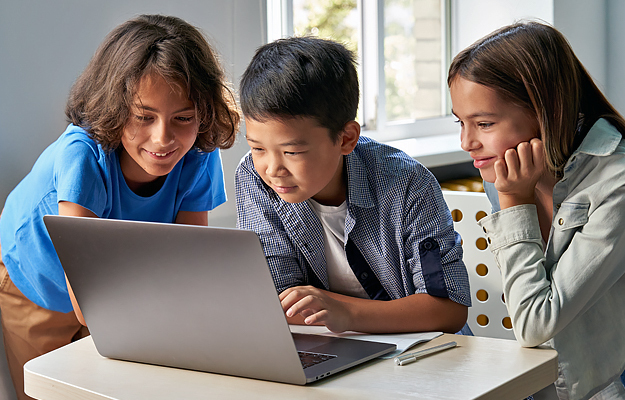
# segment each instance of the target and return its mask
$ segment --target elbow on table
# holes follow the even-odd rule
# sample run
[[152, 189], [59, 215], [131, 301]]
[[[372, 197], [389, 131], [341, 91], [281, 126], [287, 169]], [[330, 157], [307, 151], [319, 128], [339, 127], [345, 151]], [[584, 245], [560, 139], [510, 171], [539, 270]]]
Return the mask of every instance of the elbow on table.
[[442, 326], [440, 330], [446, 333], [456, 333], [462, 330], [465, 325], [467, 321], [468, 315], [468, 307], [458, 304], [454, 303], [454, 307], [449, 312], [443, 327]]
[[513, 325], [513, 330], [516, 338], [519, 343], [523, 347], [535, 347], [540, 345], [551, 339], [552, 336], [547, 333], [545, 329], [532, 329], [525, 327], [525, 330], [522, 325], [516, 326]]

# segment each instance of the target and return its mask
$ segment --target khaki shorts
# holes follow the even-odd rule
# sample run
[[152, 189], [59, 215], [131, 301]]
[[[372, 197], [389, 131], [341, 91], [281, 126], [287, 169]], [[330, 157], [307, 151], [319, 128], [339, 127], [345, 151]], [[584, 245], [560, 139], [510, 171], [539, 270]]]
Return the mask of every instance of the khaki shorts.
[[24, 296], [11, 280], [4, 264], [0, 258], [0, 316], [5, 349], [12, 380], [19, 400], [32, 399], [25, 395], [23, 388], [24, 377], [23, 366], [29, 360], [89, 335], [88, 329], [79, 323], [74, 312], [64, 313], [48, 310], [37, 305]]

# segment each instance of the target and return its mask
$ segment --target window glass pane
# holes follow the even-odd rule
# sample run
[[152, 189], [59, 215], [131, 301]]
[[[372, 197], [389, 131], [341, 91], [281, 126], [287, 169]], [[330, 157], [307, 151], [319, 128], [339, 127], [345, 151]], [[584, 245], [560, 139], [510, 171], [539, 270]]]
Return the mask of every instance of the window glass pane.
[[293, 22], [294, 34], [297, 36], [312, 35], [335, 40], [342, 43], [357, 55], [358, 53], [358, 29], [359, 17], [357, 7], [357, 0], [293, 0]]
[[443, 47], [441, 5], [441, 0], [385, 0], [384, 17], [385, 22], [384, 31], [386, 115], [388, 122], [404, 120], [438, 117], [442, 116], [442, 54]]
[[[360, 18], [357, 6], [357, 0], [293, 0], [293, 28], [295, 36], [300, 36], [311, 35], [334, 40], [343, 44], [358, 57], [359, 51], [359, 24]], [[356, 120], [361, 120], [361, 107], [359, 107], [356, 118]], [[359, 76], [361, 71], [358, 70]]]

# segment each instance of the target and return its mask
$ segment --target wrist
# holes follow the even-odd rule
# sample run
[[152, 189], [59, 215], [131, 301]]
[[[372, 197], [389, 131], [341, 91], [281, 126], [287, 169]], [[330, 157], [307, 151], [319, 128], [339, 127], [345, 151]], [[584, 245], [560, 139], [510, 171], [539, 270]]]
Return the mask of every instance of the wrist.
[[499, 201], [500, 209], [504, 209], [524, 204], [535, 204], [534, 196], [524, 196], [516, 194], [499, 193]]

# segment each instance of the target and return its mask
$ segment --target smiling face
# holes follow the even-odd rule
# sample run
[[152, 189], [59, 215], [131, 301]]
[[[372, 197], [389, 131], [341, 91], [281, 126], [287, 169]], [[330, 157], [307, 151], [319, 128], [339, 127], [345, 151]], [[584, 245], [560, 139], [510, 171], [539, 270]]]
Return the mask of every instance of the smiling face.
[[128, 121], [124, 127], [121, 142], [123, 147], [120, 156], [120, 163], [123, 174], [129, 187], [136, 192], [143, 186], [167, 175], [182, 158], [192, 147], [196, 140], [198, 129], [195, 106], [180, 86], [168, 82], [161, 76], [157, 74], [148, 74], [140, 80]]
[[349, 154], [355, 145], [349, 139], [349, 134], [342, 132], [336, 144], [331, 140], [328, 128], [321, 127], [313, 118], [295, 118], [283, 120], [271, 119], [261, 122], [246, 117], [246, 137], [251, 149], [254, 166], [264, 182], [269, 186], [284, 200], [290, 203], [298, 203], [312, 198], [322, 204], [329, 205], [340, 205], [346, 198], [346, 187], [343, 178], [343, 155]]
[[461, 146], [463, 150], [467, 151], [474, 160], [474, 165], [480, 172], [483, 179], [488, 182], [494, 182], [496, 177], [494, 167], [496, 161], [503, 158], [506, 150], [517, 146], [520, 142], [527, 142], [533, 138], [540, 137], [537, 119], [531, 112], [509, 101], [505, 101], [493, 90], [483, 85], [458, 77], [450, 84], [450, 90], [453, 112], [461, 124]]

